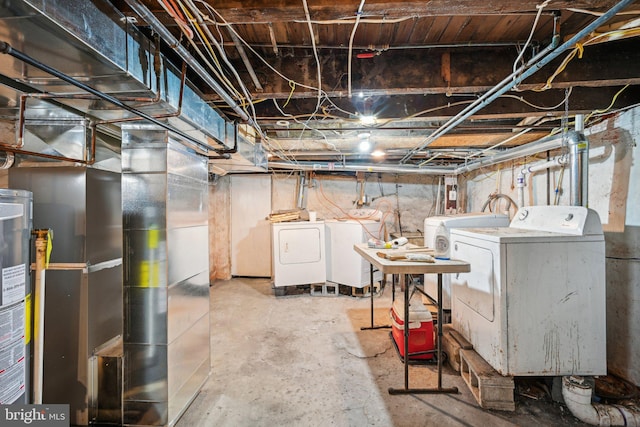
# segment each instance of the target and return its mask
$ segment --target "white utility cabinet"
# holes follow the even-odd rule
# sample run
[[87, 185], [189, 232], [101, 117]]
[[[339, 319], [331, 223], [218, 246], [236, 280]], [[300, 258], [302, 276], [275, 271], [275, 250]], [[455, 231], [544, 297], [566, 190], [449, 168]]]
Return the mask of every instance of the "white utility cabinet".
[[[381, 225], [380, 221], [361, 219], [363, 220], [349, 219], [344, 220], [332, 219], [325, 221], [327, 258], [327, 281], [356, 288], [362, 288], [370, 285], [370, 264], [354, 250], [354, 244], [364, 243], [371, 238], [379, 239]], [[380, 271], [374, 271], [374, 282], [381, 281], [382, 275]]]

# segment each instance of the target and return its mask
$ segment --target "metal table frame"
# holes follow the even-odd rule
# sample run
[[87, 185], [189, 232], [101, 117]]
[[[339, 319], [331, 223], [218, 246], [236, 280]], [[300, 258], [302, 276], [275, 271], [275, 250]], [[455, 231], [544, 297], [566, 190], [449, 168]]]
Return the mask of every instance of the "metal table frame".
[[[434, 263], [414, 262], [397, 260], [393, 261], [377, 256], [378, 252], [392, 253], [395, 249], [380, 249], [370, 248], [365, 244], [355, 244], [354, 249], [374, 267], [381, 271], [383, 275], [388, 274], [396, 274], [400, 276], [401, 285], [404, 284], [404, 352], [403, 360], [404, 364], [404, 388], [389, 388], [388, 393], [393, 394], [424, 394], [447, 393], [458, 393], [458, 387], [442, 388], [442, 345], [443, 326], [441, 320], [443, 316], [442, 306], [438, 303], [437, 350], [436, 348], [438, 373], [437, 388], [409, 388], [409, 354], [408, 350], [409, 342], [409, 311], [410, 281], [409, 276], [413, 274], [438, 274], [438, 302], [442, 300], [442, 274], [453, 273], [470, 272], [470, 266], [467, 262], [456, 260], [438, 260]], [[371, 328], [366, 329], [377, 329], [373, 325], [373, 296], [372, 294], [371, 307], [372, 313]]]

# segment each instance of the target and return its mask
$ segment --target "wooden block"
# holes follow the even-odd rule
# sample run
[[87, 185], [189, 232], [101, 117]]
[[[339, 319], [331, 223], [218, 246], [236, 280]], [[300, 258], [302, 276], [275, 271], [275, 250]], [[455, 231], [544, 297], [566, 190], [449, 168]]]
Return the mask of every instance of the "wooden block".
[[453, 370], [460, 373], [460, 357], [459, 353], [460, 347], [456, 340], [452, 336], [450, 332], [443, 332], [442, 341], [442, 349], [447, 355], [447, 359], [448, 363]]
[[460, 371], [461, 375], [479, 404], [482, 408], [509, 411], [515, 411], [514, 392], [514, 382], [513, 377], [502, 376], [474, 351], [467, 349], [459, 349], [460, 361]]
[[473, 349], [473, 345], [469, 342], [457, 331], [451, 327], [451, 331], [450, 332], [452, 336], [458, 343], [461, 348], [466, 350]]

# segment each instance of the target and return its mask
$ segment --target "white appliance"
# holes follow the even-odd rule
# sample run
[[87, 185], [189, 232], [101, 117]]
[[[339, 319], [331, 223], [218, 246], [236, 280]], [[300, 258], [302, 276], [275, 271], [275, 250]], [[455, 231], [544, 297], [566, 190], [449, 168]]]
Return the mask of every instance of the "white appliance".
[[502, 375], [526, 376], [606, 375], [605, 274], [605, 253], [604, 238], [599, 217], [595, 211], [580, 206], [532, 206], [519, 209], [508, 228], [451, 229], [452, 258], [470, 261], [472, 271], [452, 276], [452, 312], [454, 328], [473, 344], [474, 350]]
[[[353, 249], [354, 244], [367, 242], [370, 238], [380, 238], [381, 223], [377, 221], [364, 219], [360, 220], [341, 220], [334, 219], [325, 221], [326, 244], [327, 258], [327, 281], [357, 288], [362, 288], [370, 285], [370, 264]], [[374, 282], [381, 281], [382, 275], [380, 271], [374, 271]]]
[[[436, 230], [442, 221], [447, 230], [454, 228], [485, 227], [505, 227], [509, 226], [509, 219], [507, 215], [491, 213], [464, 213], [460, 214], [428, 217], [424, 219], [424, 247], [434, 248], [434, 241]], [[442, 308], [447, 311], [451, 310], [451, 280], [449, 274], [442, 274]], [[437, 275], [424, 275], [424, 290], [433, 300], [437, 301]]]
[[286, 286], [319, 283], [326, 283], [325, 234], [325, 228], [324, 221], [301, 221], [299, 222], [272, 223], [272, 243], [273, 281], [276, 288]]

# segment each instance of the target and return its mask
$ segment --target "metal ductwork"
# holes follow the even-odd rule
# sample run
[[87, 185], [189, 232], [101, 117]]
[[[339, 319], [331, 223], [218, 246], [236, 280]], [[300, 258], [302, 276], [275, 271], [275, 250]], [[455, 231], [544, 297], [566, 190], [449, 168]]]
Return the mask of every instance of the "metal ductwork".
[[[232, 135], [224, 118], [204, 100], [200, 92], [187, 80], [183, 79], [183, 73], [159, 54], [156, 46], [128, 22], [126, 18], [106, 1], [58, 0], [25, 0], [2, 3], [0, 9], [0, 39], [20, 52], [98, 91], [112, 96], [149, 116], [157, 116], [177, 130], [205, 143], [213, 142], [224, 149], [233, 144]], [[0, 73], [17, 82], [12, 89], [0, 85], [0, 95], [6, 99], [6, 106], [17, 115], [21, 102], [26, 102], [24, 120], [57, 120], [59, 111], [48, 102], [41, 102], [41, 98], [86, 114], [96, 121], [98, 125], [122, 121], [141, 120], [135, 114], [96, 96], [92, 96], [75, 86], [42, 70], [17, 60], [4, 60], [0, 64]], [[26, 86], [36, 93], [20, 100], [20, 95]], [[55, 96], [44, 96], [37, 92], [55, 93]]]

